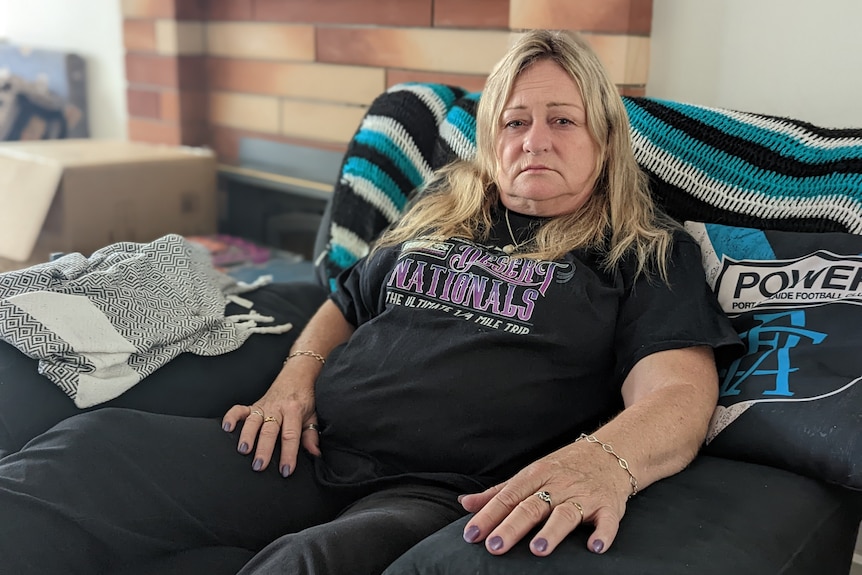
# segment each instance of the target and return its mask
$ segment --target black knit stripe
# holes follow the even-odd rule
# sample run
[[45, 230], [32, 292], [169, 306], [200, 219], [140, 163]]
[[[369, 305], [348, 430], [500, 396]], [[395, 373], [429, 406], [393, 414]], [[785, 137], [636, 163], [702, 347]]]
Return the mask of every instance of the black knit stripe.
[[[439, 127], [437, 119], [433, 113], [416, 93], [406, 90], [401, 90], [387, 93], [388, 97], [382, 98], [378, 97], [369, 109], [366, 116], [377, 115], [391, 118], [401, 124], [422, 154], [426, 162], [430, 165]], [[453, 87], [447, 87], [453, 94], [453, 99], [464, 91]]]
[[348, 220], [339, 222], [341, 226], [346, 228], [353, 232], [370, 243], [385, 229], [392, 223], [386, 217], [383, 213], [369, 205], [364, 199], [355, 194], [344, 194], [341, 204], [344, 213], [360, 213], [364, 215], [360, 218], [352, 218]]
[[818, 126], [802, 120], [771, 115], [761, 114], [756, 115], [760, 117], [785, 123], [809, 132], [821, 138], [828, 139], [862, 138], [862, 128], [831, 128]]
[[846, 232], [850, 231], [841, 222], [828, 218], [786, 218], [765, 217], [719, 208], [694, 196], [684, 189], [668, 183], [655, 174], [648, 172], [652, 192], [657, 205], [678, 222], [693, 221], [759, 229], [773, 229], [781, 231], [810, 232]]

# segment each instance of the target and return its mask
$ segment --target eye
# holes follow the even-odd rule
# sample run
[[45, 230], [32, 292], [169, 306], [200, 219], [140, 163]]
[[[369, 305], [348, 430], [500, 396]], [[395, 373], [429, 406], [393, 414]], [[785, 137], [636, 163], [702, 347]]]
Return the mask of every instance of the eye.
[[575, 125], [575, 122], [567, 118], [557, 118], [554, 122], [559, 125]]
[[511, 120], [505, 123], [505, 128], [515, 128], [520, 127], [524, 125], [524, 122], [521, 120]]

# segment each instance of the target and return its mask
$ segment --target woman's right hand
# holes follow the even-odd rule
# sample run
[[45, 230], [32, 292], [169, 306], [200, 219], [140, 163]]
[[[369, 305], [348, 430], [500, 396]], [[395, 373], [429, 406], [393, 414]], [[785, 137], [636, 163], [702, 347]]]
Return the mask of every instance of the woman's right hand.
[[254, 451], [252, 467], [255, 471], [262, 471], [269, 466], [277, 441], [281, 439], [281, 452], [278, 471], [286, 478], [295, 468], [300, 445], [313, 455], [320, 455], [314, 392], [314, 385], [329, 353], [338, 345], [346, 342], [355, 330], [334, 303], [328, 298], [309, 321], [306, 327], [294, 343], [292, 351], [272, 385], [262, 398], [250, 405], [234, 405], [224, 416], [222, 424], [225, 431], [233, 431], [241, 420], [245, 422], [240, 433], [238, 451], [245, 455]]
[[316, 457], [320, 455], [314, 396], [313, 377], [305, 384], [297, 383], [304, 380], [296, 374], [283, 370], [262, 398], [250, 405], [235, 405], [227, 411], [222, 421], [223, 429], [229, 432], [235, 429], [239, 421], [244, 421], [238, 443], [238, 451], [245, 456], [255, 450], [252, 465], [254, 471], [262, 471], [268, 467], [271, 461], [277, 441], [281, 439], [281, 452], [278, 470], [285, 478], [294, 470], [300, 445]]

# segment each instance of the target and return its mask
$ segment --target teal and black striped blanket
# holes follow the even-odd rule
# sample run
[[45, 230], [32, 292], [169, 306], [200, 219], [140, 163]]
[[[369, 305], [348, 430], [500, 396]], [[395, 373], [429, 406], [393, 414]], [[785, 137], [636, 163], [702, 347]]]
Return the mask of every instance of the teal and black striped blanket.
[[[862, 129], [825, 129], [797, 120], [653, 99], [625, 97], [636, 159], [649, 176], [656, 201], [671, 215], [681, 221], [692, 220], [755, 228], [794, 231], [844, 231], [862, 235]], [[348, 147], [332, 202], [329, 241], [316, 263], [319, 278], [329, 284], [336, 275], [366, 254], [372, 241], [401, 214], [412, 194], [426, 183], [434, 170], [457, 158], [467, 159], [475, 156], [475, 112], [479, 95], [453, 86], [411, 83], [394, 86], [374, 101]]]

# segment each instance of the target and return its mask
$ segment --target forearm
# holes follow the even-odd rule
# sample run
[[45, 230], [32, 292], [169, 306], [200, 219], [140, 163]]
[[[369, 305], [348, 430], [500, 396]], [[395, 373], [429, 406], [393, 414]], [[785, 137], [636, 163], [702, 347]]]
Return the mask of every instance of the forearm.
[[286, 377], [296, 380], [306, 381], [313, 383], [323, 366], [322, 362], [313, 355], [291, 355], [298, 351], [311, 352], [325, 359], [335, 347], [347, 341], [354, 331], [354, 327], [346, 320], [341, 312], [332, 301], [327, 300], [318, 310], [298, 337], [287, 355], [291, 358], [286, 361], [276, 381]]
[[[639, 490], [660, 479], [677, 473], [690, 463], [700, 449], [716, 404], [718, 384], [712, 352], [704, 347], [658, 353], [655, 358], [642, 360], [633, 371], [632, 377], [662, 382], [648, 388], [633, 386], [623, 387], [627, 407], [619, 415], [592, 434], [603, 443], [612, 446], [615, 453], [626, 461]], [[594, 448], [616, 465], [614, 483], [626, 489], [631, 479], [611, 454], [601, 453], [602, 446], [595, 444]]]

